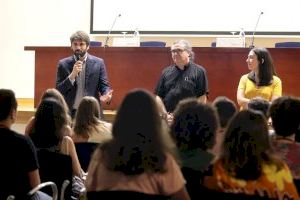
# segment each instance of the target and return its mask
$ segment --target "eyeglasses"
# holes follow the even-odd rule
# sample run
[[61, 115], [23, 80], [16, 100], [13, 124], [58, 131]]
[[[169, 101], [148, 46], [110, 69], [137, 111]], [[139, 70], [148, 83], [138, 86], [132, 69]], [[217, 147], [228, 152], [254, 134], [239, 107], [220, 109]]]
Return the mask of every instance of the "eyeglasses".
[[170, 52], [173, 53], [181, 53], [186, 50], [184, 49], [171, 49]]

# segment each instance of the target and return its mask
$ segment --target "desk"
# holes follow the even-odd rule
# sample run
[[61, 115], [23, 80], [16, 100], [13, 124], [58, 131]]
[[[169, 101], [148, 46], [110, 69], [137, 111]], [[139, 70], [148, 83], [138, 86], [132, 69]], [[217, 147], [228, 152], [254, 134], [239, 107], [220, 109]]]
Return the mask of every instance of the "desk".
[[[164, 67], [172, 64], [171, 55], [168, 48], [150, 47], [91, 47], [89, 53], [104, 59], [106, 65], [109, 81], [114, 91], [113, 95], [113, 99], [110, 105], [104, 105], [104, 109], [113, 110], [117, 109], [126, 93], [133, 88], [144, 88], [153, 91]], [[194, 47], [195, 57], [195, 62], [205, 67], [207, 71], [210, 91], [209, 101], [213, 101], [216, 96], [226, 96], [235, 101], [236, 101], [236, 91], [239, 80], [242, 74], [248, 73], [246, 60], [249, 50], [248, 48], [221, 48], [199, 47]], [[35, 51], [35, 66], [34, 105], [36, 107], [44, 91], [48, 88], [55, 87], [56, 72], [58, 60], [71, 55], [73, 51], [68, 47], [25, 47], [25, 50]], [[283, 94], [289, 95], [300, 96], [300, 90], [298, 87], [299, 81], [296, 81], [300, 73], [300, 48], [270, 48], [277, 72], [283, 83]]]

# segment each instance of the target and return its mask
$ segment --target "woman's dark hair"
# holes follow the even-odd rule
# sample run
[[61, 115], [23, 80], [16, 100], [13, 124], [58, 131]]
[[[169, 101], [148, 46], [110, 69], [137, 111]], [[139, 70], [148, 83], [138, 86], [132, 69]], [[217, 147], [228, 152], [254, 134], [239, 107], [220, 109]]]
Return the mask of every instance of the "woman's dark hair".
[[[275, 66], [274, 68], [273, 60], [270, 53], [269, 52], [266, 48], [261, 48], [257, 47], [250, 50], [255, 53], [255, 54], [259, 63], [258, 69], [258, 73], [256, 76], [253, 71], [249, 73], [248, 78], [252, 81], [257, 85], [260, 86], [264, 86], [271, 85], [273, 81], [273, 75], [276, 75]], [[255, 75], [258, 79], [258, 83], [256, 83]]]
[[271, 151], [271, 145], [269, 139], [267, 123], [265, 118], [261, 112], [254, 111], [250, 110], [242, 110], [234, 116], [230, 123], [226, 132], [224, 141], [223, 146], [223, 151], [221, 157], [224, 167], [228, 174], [239, 179], [248, 180], [256, 180], [261, 176], [262, 172], [263, 164], [274, 164], [277, 166], [278, 170], [282, 168], [282, 164], [272, 156]]
[[174, 119], [173, 123], [171, 127], [171, 131], [175, 138], [177, 143], [177, 145], [180, 149], [184, 149], [191, 150], [198, 148], [204, 151], [212, 147], [215, 143], [215, 134], [217, 130], [218, 126], [218, 120], [217, 115], [215, 109], [211, 105], [199, 103], [196, 98], [191, 98], [180, 101], [176, 108], [174, 112]]
[[218, 96], [213, 102], [213, 106], [216, 108], [220, 123], [220, 125], [222, 128], [226, 128], [227, 124], [237, 111], [237, 109], [236, 105], [233, 101], [228, 98], [224, 96]]
[[37, 109], [35, 116], [35, 121], [34, 126], [30, 135], [33, 142], [37, 148], [47, 148], [58, 147], [60, 142], [63, 137], [62, 128], [67, 124], [68, 120], [64, 114], [64, 110], [63, 106], [60, 102], [53, 98], [46, 98], [41, 101], [39, 106]]
[[127, 175], [131, 175], [140, 174], [146, 172], [163, 172], [167, 170], [164, 167], [167, 152], [173, 153], [172, 150], [175, 146], [168, 133], [163, 130], [163, 122], [159, 115], [158, 106], [153, 95], [148, 91], [141, 89], [135, 89], [127, 94], [122, 102], [115, 119], [112, 132], [113, 139], [102, 145], [103, 159], [105, 164], [108, 169], [122, 172]]
[[85, 96], [81, 101], [77, 110], [75, 118], [74, 127], [74, 134], [86, 135], [95, 129], [100, 122], [100, 107], [99, 103], [95, 97], [89, 96]]

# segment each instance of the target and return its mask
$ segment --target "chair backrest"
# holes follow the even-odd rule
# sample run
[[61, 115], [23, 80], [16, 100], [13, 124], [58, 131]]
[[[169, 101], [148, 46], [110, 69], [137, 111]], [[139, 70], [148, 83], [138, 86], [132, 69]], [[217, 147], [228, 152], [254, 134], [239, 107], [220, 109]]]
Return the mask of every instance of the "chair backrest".
[[102, 42], [98, 41], [90, 41], [90, 46], [93, 47], [101, 47], [102, 46]]
[[52, 198], [53, 200], [57, 200], [58, 198], [58, 189], [55, 183], [50, 181], [42, 183], [41, 183], [31, 190], [29, 191], [28, 196], [31, 197], [36, 194], [36, 192], [46, 188], [46, 187], [50, 187], [52, 191]]
[[[72, 160], [70, 156], [61, 154], [61, 153], [52, 152], [45, 149], [42, 149], [37, 151], [39, 166], [40, 166], [39, 170], [40, 176], [42, 182], [52, 181], [53, 182], [57, 185], [58, 189], [58, 193], [61, 197], [61, 189], [65, 180], [68, 180], [71, 184], [72, 182], [73, 173], [72, 164]], [[70, 183], [70, 187], [67, 187], [65, 193], [65, 197], [68, 198], [71, 194], [71, 185]], [[49, 190], [45, 191], [48, 195], [49, 194]]]
[[[56, 184], [54, 182], [48, 181], [49, 182], [45, 182], [41, 183], [29, 191], [26, 197], [23, 197], [27, 200], [36, 199], [44, 198], [42, 197], [34, 197], [38, 191], [40, 191], [48, 187], [51, 188], [52, 194], [51, 192], [52, 200], [57, 200], [58, 198], [58, 190]], [[16, 199], [15, 196], [14, 195], [10, 195], [5, 199], [8, 200], [14, 200]]]
[[140, 47], [164, 47], [166, 46], [166, 42], [160, 41], [142, 41], [144, 42], [140, 42]]
[[275, 43], [275, 48], [300, 48], [300, 42], [277, 42], [279, 43]]
[[87, 192], [87, 199], [90, 200], [109, 199], [121, 199], [140, 200], [165, 200], [170, 199], [170, 197], [161, 195], [148, 194], [134, 191], [127, 191], [113, 190], [111, 191], [95, 191]]
[[81, 142], [79, 143], [75, 143], [76, 150], [79, 161], [82, 169], [86, 172], [89, 164], [90, 162], [91, 156], [92, 154], [99, 144], [99, 143]]

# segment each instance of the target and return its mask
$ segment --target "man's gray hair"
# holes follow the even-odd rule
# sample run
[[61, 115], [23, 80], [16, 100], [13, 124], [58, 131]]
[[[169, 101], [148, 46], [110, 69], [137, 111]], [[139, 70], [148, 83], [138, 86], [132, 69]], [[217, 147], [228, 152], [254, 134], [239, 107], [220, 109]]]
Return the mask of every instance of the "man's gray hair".
[[184, 48], [184, 50], [186, 50], [189, 54], [190, 59], [193, 60], [194, 60], [194, 55], [195, 55], [193, 51], [192, 52], [192, 47], [189, 41], [182, 39], [180, 40], [178, 40], [173, 43], [173, 45], [174, 45], [178, 44]]

